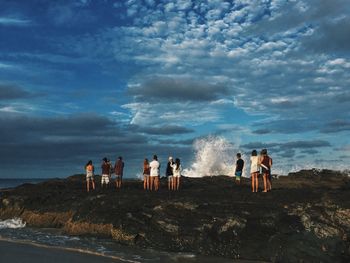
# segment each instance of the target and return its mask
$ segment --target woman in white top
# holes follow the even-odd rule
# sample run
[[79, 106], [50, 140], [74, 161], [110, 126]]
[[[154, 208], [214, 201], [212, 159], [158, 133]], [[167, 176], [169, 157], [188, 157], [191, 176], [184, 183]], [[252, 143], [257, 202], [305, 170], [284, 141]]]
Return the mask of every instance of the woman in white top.
[[159, 188], [159, 172], [160, 164], [158, 161], [157, 155], [154, 155], [153, 157], [153, 161], [149, 163], [150, 171], [150, 190], [152, 191], [154, 185], [154, 189], [156, 192]]
[[176, 157], [175, 162], [172, 167], [173, 167], [173, 179], [172, 190], [179, 190], [181, 174], [182, 168], [180, 163], [180, 159]]
[[251, 166], [250, 164], [250, 170], [252, 182], [252, 192], [258, 192], [258, 184], [259, 166], [259, 158], [257, 155], [257, 151], [255, 150], [253, 150], [250, 159]]

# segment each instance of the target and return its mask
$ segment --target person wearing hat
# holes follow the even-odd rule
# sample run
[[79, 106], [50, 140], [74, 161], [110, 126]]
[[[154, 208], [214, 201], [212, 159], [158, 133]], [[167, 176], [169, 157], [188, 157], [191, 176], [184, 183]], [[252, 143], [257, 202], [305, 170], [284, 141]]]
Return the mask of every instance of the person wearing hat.
[[173, 157], [169, 156], [167, 165], [166, 170], [166, 176], [168, 180], [168, 190], [174, 190], [173, 179], [173, 166], [174, 164]]
[[101, 167], [102, 171], [101, 182], [101, 187], [103, 188], [105, 184], [106, 186], [106, 188], [109, 184], [110, 178], [110, 163], [109, 165], [108, 160], [106, 157], [102, 159], [104, 160], [103, 161]]

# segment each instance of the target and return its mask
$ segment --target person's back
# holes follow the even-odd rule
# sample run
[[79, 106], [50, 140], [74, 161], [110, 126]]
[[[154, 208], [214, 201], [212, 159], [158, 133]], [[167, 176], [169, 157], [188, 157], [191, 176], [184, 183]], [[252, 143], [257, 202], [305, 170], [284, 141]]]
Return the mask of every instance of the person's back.
[[120, 159], [116, 162], [115, 167], [115, 174], [121, 176], [123, 175], [124, 162]]
[[266, 167], [263, 167], [267, 170], [270, 169], [271, 163], [270, 157], [267, 155], [263, 155], [261, 162], [262, 165]]
[[250, 172], [253, 173], [257, 172], [259, 171], [259, 167], [258, 165], [259, 161], [259, 157], [257, 156], [251, 156], [250, 159], [251, 163]]
[[244, 166], [244, 162], [243, 159], [238, 159], [236, 163], [236, 172], [242, 172]]
[[176, 177], [180, 177], [181, 175], [181, 173], [182, 169], [181, 164], [174, 164], [173, 169], [173, 175]]
[[160, 163], [156, 160], [154, 160], [149, 164], [151, 169], [150, 172], [150, 176], [159, 176], [159, 171]]
[[88, 164], [86, 167], [86, 172], [89, 173], [93, 173], [94, 169], [94, 168], [92, 164]]
[[111, 174], [110, 173], [110, 166], [107, 162], [103, 162], [101, 166], [102, 172], [102, 174], [107, 175]]
[[172, 165], [173, 167], [173, 161], [171, 160], [167, 163], [166, 172], [166, 176], [168, 177], [173, 175], [173, 170]]

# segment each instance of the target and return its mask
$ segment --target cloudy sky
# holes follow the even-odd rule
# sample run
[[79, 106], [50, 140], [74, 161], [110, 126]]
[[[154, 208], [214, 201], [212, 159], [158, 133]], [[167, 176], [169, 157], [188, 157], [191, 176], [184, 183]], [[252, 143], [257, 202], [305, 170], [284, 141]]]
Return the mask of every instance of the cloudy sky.
[[91, 158], [97, 165], [105, 155], [113, 161], [119, 154], [125, 158], [127, 176], [132, 177], [139, 171], [143, 159], [157, 153], [164, 164], [169, 154], [181, 158], [185, 166], [190, 166], [194, 156], [192, 144], [196, 139], [212, 135], [224, 138], [244, 153], [267, 147], [278, 169], [285, 171], [307, 167], [349, 168], [350, 157], [350, 6], [348, 0], [260, 0], [208, 1], [174, 0], [58, 0], [0, 0], [0, 177], [62, 177], [82, 172], [82, 166]]

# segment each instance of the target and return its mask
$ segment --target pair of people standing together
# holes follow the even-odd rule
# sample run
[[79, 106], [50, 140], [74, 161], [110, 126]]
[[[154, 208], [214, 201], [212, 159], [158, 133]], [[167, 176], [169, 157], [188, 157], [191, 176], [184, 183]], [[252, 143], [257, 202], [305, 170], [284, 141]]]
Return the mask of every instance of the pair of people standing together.
[[112, 174], [115, 173], [115, 177], [116, 189], [121, 188], [124, 167], [124, 163], [121, 156], [119, 156], [115, 163], [114, 168], [112, 165], [110, 161], [105, 157], [101, 166], [102, 171], [102, 175], [101, 182], [102, 187], [107, 186], [109, 185], [111, 178]]
[[[144, 190], [153, 190], [157, 191], [159, 189], [160, 177], [160, 164], [157, 155], [153, 155], [153, 161], [149, 163], [147, 157], [144, 161], [143, 167], [144, 185]], [[166, 171], [166, 175], [168, 179], [168, 190], [178, 190], [180, 185], [181, 169], [180, 159], [176, 158], [175, 163], [172, 157], [169, 157], [169, 162], [168, 160]]]
[[168, 179], [168, 189], [171, 190], [179, 190], [181, 174], [182, 167], [181, 166], [180, 159], [178, 158], [175, 159], [175, 163], [172, 157], [169, 157], [166, 170], [166, 176]]
[[258, 178], [260, 173], [260, 169], [261, 169], [261, 173], [263, 177], [264, 188], [263, 192], [267, 192], [271, 190], [272, 188], [271, 179], [271, 175], [272, 159], [267, 153], [267, 149], [263, 149], [261, 152], [260, 156], [258, 156], [257, 151], [253, 150], [250, 158], [251, 164], [251, 169], [250, 169], [252, 181], [252, 192], [257, 192], [258, 190]]
[[[116, 188], [121, 188], [124, 167], [124, 163], [121, 156], [119, 156], [113, 168], [112, 163], [105, 157], [103, 160], [101, 167], [102, 171], [101, 182], [102, 189], [105, 185], [106, 187], [110, 184], [112, 174], [115, 173], [115, 178]], [[95, 189], [94, 172], [94, 167], [91, 160], [90, 159], [86, 165], [85, 164], [86, 176], [86, 184], [87, 192], [91, 191], [90, 190], [90, 183], [91, 185], [93, 190]]]
[[153, 155], [153, 160], [149, 163], [148, 159], [146, 157], [144, 160], [143, 166], [144, 186], [144, 190], [153, 190], [157, 191], [159, 188], [159, 181], [160, 171], [159, 173], [160, 165], [157, 155]]

